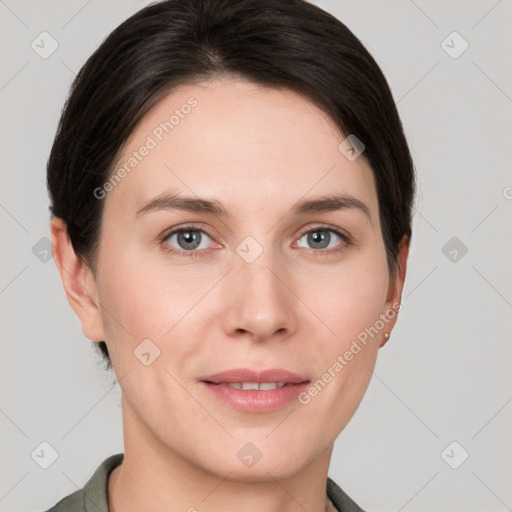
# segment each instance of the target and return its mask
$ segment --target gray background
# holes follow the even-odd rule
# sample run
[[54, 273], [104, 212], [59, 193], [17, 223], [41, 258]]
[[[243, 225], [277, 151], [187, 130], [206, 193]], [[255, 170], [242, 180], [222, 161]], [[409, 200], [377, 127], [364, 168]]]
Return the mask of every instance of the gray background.
[[[412, 245], [400, 319], [387, 346], [380, 353], [373, 379], [357, 413], [336, 441], [330, 474], [357, 503], [370, 511], [512, 511], [512, 413], [511, 358], [512, 282], [511, 262], [512, 178], [512, 145], [511, 0], [433, 1], [418, 0], [360, 1], [325, 0], [316, 3], [342, 20], [364, 43], [381, 66], [391, 85], [415, 160], [419, 180]], [[44, 1], [0, 0], [2, 64], [0, 77], [1, 139], [1, 176], [0, 219], [3, 245], [0, 284], [2, 314], [0, 510], [13, 512], [43, 510], [83, 485], [106, 456], [123, 451], [120, 392], [112, 374], [106, 374], [67, 302], [53, 260], [44, 261], [49, 227], [48, 200], [45, 184], [45, 167], [60, 112], [72, 79], [86, 59], [112, 29], [147, 2], [131, 0], [101, 2], [97, 0]], [[60, 454], [48, 469], [42, 469], [30, 455], [45, 440]], [[59, 43], [56, 51], [44, 60], [30, 45], [45, 30]], [[456, 30], [470, 45], [457, 59], [447, 54], [461, 51], [463, 42], [453, 36], [442, 42]]]

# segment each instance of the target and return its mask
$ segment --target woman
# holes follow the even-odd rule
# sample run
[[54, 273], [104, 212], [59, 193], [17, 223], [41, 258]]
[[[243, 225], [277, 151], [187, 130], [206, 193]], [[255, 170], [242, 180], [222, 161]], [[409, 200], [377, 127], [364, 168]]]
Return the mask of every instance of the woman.
[[303, 0], [168, 0], [144, 8], [114, 30], [78, 73], [62, 116], [48, 164], [53, 252], [69, 302], [80, 320], [83, 333], [98, 346], [109, 368], [113, 368], [121, 388], [125, 451], [107, 458], [82, 490], [62, 499], [50, 511], [99, 510], [112, 512], [205, 510], [284, 511], [363, 510], [327, 475], [334, 442], [355, 412], [368, 386], [379, 348], [386, 342], [398, 316], [411, 235], [411, 214], [414, 191], [414, 168], [397, 110], [382, 72], [357, 38], [337, 19]]

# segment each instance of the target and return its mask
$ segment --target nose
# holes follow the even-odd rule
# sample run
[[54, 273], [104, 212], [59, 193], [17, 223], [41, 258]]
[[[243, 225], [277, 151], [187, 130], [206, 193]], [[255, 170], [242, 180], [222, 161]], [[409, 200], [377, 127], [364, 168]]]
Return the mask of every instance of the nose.
[[224, 313], [224, 329], [227, 335], [232, 337], [249, 339], [255, 341], [264, 341], [273, 338], [286, 338], [294, 332], [296, 327], [296, 321], [295, 310], [298, 302], [293, 293], [291, 283], [292, 278], [285, 268], [270, 251], [265, 251], [254, 261], [249, 263], [236, 255], [234, 267], [229, 274], [229, 281], [225, 283], [228, 299]]

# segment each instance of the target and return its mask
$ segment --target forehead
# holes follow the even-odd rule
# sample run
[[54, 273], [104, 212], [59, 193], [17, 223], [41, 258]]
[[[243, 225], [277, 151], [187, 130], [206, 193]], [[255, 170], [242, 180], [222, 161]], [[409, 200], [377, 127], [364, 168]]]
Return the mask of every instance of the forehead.
[[168, 190], [179, 190], [189, 195], [214, 197], [232, 204], [233, 208], [260, 213], [262, 209], [292, 203], [309, 195], [332, 193], [347, 193], [365, 202], [372, 211], [377, 205], [372, 171], [363, 159], [349, 160], [338, 147], [344, 138], [331, 118], [309, 100], [291, 90], [266, 88], [250, 82], [215, 79], [209, 82], [182, 86], [172, 91], [153, 106], [136, 128], [127, 142], [112, 172], [123, 175], [107, 194], [108, 208], [123, 209], [126, 214], [133, 215], [144, 202]]

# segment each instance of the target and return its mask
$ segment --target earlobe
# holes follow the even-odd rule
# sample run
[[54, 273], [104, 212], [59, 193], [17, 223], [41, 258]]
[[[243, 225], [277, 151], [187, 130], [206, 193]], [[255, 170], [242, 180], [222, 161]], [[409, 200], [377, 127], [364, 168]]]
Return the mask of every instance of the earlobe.
[[401, 301], [403, 288], [406, 274], [408, 254], [409, 253], [410, 239], [405, 234], [399, 243], [398, 264], [396, 275], [393, 279], [390, 279], [386, 301], [384, 314], [389, 319], [385, 329], [386, 333], [383, 335], [383, 339], [380, 346], [383, 347], [390, 337], [390, 334], [398, 318], [398, 313], [401, 308]]
[[386, 344], [390, 337], [390, 334], [387, 332], [385, 332], [383, 336], [383, 339], [380, 344], [380, 348], [381, 348]]
[[63, 220], [57, 217], [53, 217], [50, 224], [52, 240], [52, 249], [54, 260], [59, 271], [67, 299], [80, 321], [82, 330], [85, 336], [93, 341], [105, 341], [105, 336], [101, 312], [101, 307], [99, 302], [95, 279], [90, 269], [84, 261], [76, 255], [68, 235], [66, 224]]

